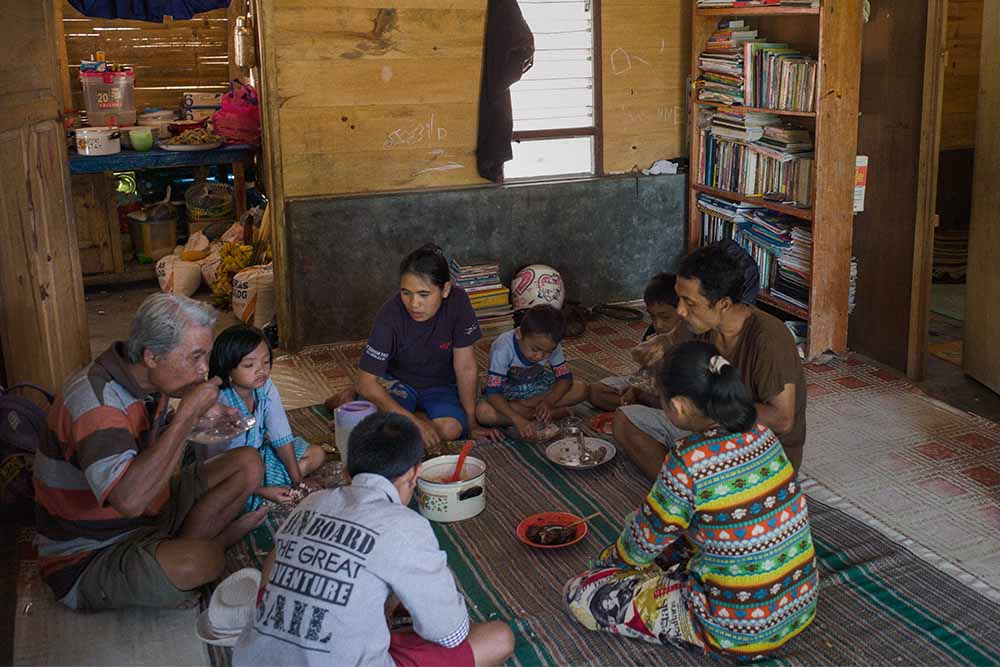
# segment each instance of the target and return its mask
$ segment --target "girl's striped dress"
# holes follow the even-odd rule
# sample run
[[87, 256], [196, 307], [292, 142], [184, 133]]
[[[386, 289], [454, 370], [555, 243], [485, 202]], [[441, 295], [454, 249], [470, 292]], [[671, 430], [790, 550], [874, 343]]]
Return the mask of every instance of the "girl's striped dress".
[[[224, 387], [219, 394], [219, 402], [237, 409], [243, 417], [253, 415], [257, 421], [250, 430], [225, 444], [212, 449], [200, 446], [196, 450], [202, 460], [219, 453], [242, 446], [254, 447], [260, 452], [264, 466], [264, 477], [261, 486], [289, 486], [292, 478], [274, 449], [292, 445], [296, 460], [304, 456], [309, 445], [307, 441], [293, 435], [281, 400], [273, 381], [269, 379], [262, 387], [253, 390], [255, 406], [252, 412], [232, 387]], [[244, 510], [248, 512], [257, 509], [263, 501], [259, 496], [251, 495]]]

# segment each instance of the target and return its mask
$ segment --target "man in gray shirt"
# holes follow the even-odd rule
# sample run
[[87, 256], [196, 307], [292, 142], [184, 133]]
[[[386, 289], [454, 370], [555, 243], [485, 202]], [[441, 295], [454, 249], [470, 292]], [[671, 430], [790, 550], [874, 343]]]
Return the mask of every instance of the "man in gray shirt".
[[[253, 625], [242, 635], [233, 652], [233, 665], [304, 665], [320, 667], [440, 665], [478, 667], [499, 665], [513, 653], [514, 636], [505, 622], [470, 624], [467, 608], [428, 521], [407, 507], [415, 488], [424, 451], [420, 430], [405, 416], [382, 412], [365, 419], [353, 430], [348, 446], [348, 469], [352, 485], [309, 495], [292, 513], [276, 534], [276, 547], [266, 561], [262, 577], [263, 585]], [[392, 590], [413, 618], [413, 632], [389, 632], [383, 606]]]

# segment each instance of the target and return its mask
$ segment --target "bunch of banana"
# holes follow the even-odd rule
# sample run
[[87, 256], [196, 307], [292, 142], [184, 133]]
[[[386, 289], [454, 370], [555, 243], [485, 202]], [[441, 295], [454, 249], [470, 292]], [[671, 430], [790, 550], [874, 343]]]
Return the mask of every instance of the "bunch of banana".
[[224, 243], [220, 249], [220, 263], [215, 284], [212, 291], [213, 301], [217, 307], [224, 308], [231, 307], [232, 281], [233, 276], [249, 265], [253, 252], [253, 246], [234, 243]]

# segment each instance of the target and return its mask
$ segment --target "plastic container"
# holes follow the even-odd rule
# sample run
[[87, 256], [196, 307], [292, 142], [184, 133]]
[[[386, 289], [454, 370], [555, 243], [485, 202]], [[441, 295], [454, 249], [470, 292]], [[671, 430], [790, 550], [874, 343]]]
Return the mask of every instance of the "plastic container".
[[136, 122], [136, 113], [134, 101], [134, 71], [127, 70], [122, 72], [104, 72], [82, 71], [80, 73], [88, 121], [91, 126], [134, 126]]
[[145, 222], [129, 218], [129, 227], [137, 260], [141, 264], [153, 263], [166, 256], [172, 254], [177, 243], [177, 223], [176, 219]]

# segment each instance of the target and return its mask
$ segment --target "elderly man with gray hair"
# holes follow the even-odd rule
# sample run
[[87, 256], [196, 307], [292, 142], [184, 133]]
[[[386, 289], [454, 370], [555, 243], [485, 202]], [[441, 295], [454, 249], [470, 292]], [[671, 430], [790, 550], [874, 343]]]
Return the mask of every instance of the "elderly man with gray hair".
[[[206, 380], [215, 314], [211, 308], [192, 299], [170, 294], [155, 294], [144, 301], [133, 320], [128, 341], [116, 343], [66, 382], [49, 414], [47, 437], [37, 451], [34, 470], [36, 495], [37, 541], [42, 575], [62, 603], [74, 609], [95, 610], [128, 606], [181, 606], [197, 599], [192, 591], [222, 575], [225, 549], [263, 521], [265, 510], [239, 516], [244, 503], [263, 478], [262, 462], [254, 448], [240, 448], [200, 463], [179, 467], [191, 428], [205, 415], [231, 410], [218, 404], [219, 379]], [[181, 398], [175, 410], [168, 410], [169, 398]]]

